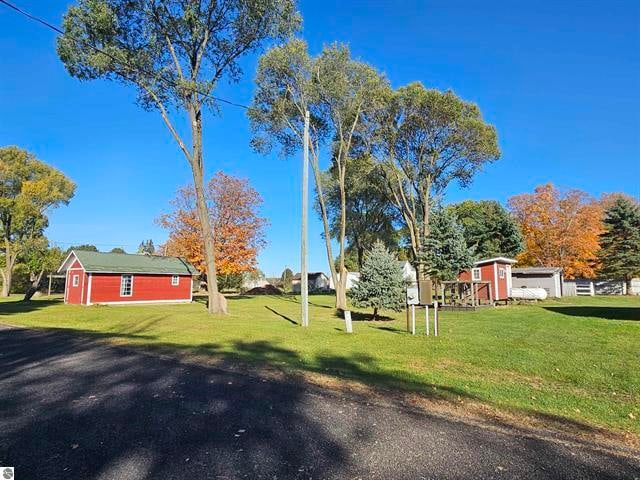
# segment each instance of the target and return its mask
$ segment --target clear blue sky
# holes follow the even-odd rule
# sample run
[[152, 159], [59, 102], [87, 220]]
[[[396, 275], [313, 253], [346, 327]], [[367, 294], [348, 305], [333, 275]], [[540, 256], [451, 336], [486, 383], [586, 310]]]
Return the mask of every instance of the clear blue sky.
[[[493, 198], [503, 202], [511, 195], [532, 190], [537, 185], [549, 181], [563, 187], [580, 188], [596, 196], [603, 192], [621, 191], [640, 196], [640, 2], [635, 0], [518, 2], [510, 1], [303, 1], [300, 6], [304, 19], [303, 35], [315, 54], [325, 42], [349, 42], [354, 55], [383, 70], [396, 87], [418, 79], [428, 86], [452, 89], [464, 98], [478, 103], [486, 119], [497, 127], [503, 158], [480, 174], [469, 189], [450, 188], [446, 201]], [[34, 152], [39, 158], [61, 169], [79, 185], [71, 204], [52, 213], [48, 237], [65, 248], [70, 243], [93, 243], [106, 250], [119, 245], [132, 252], [142, 239], [151, 238], [160, 244], [167, 236], [153, 221], [166, 208], [176, 189], [190, 181], [189, 168], [156, 112], [147, 113], [134, 104], [134, 88], [102, 81], [83, 83], [69, 77], [55, 53], [55, 34], [0, 6], [0, 145], [15, 144]], [[270, 220], [267, 248], [259, 255], [260, 267], [269, 275], [279, 274], [286, 265], [296, 270], [299, 262], [299, 158], [285, 159], [255, 155], [249, 147], [248, 123], [242, 110], [223, 106], [222, 117], [207, 116], [205, 126], [205, 158], [208, 175], [219, 169], [248, 178], [264, 199], [263, 214]], [[242, 103], [250, 102], [256, 56], [244, 59], [245, 75], [241, 84], [223, 86], [217, 94]], [[69, 1], [14, 0], [21, 7], [58, 25]], [[310, 233], [310, 269], [328, 271], [320, 234], [321, 224], [314, 218]]]

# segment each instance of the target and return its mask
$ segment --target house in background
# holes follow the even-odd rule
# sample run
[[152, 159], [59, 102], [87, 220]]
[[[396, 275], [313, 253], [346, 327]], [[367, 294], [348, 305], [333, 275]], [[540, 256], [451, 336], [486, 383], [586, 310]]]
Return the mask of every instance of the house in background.
[[64, 299], [65, 303], [86, 305], [99, 304], [163, 303], [189, 302], [192, 300], [193, 276], [200, 274], [191, 264], [182, 258], [137, 254], [105, 253], [74, 250], [67, 257], [59, 268], [57, 273], [65, 273], [66, 279]]
[[474, 267], [469, 270], [461, 272], [457, 279], [462, 282], [482, 282], [474, 293], [478, 299], [494, 301], [503, 301], [508, 299], [511, 295], [512, 281], [511, 269], [516, 260], [504, 257], [494, 257], [496, 258], [485, 259], [474, 262]]
[[562, 288], [563, 282], [562, 269], [558, 267], [528, 267], [526, 268], [513, 268], [511, 272], [512, 286], [516, 288], [543, 288], [547, 293], [548, 297], [555, 298], [560, 298], [563, 294]]
[[[328, 291], [330, 287], [328, 286], [330, 285], [329, 278], [322, 272], [313, 272], [308, 274], [308, 285], [309, 291]], [[301, 273], [296, 273], [293, 278], [292, 283], [292, 293], [300, 293], [301, 289]]]
[[[346, 290], [350, 290], [360, 279], [360, 272], [347, 272]], [[335, 290], [335, 286], [333, 282], [333, 278], [329, 278], [329, 289]], [[340, 273], [337, 273], [338, 281], [340, 280]]]

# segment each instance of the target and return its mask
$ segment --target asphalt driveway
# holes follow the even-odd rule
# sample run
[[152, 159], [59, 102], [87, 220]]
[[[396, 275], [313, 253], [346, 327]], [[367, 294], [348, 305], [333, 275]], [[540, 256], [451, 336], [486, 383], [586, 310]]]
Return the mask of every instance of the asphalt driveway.
[[192, 479], [280, 478], [445, 479], [565, 479], [640, 479], [640, 460], [630, 456], [475, 425], [398, 406], [374, 404], [358, 396], [346, 396], [311, 386], [300, 380], [276, 380], [255, 375], [246, 375], [149, 355], [96, 342], [88, 338], [61, 331], [38, 331], [0, 327], [0, 466], [16, 466], [16, 480], [35, 479]]

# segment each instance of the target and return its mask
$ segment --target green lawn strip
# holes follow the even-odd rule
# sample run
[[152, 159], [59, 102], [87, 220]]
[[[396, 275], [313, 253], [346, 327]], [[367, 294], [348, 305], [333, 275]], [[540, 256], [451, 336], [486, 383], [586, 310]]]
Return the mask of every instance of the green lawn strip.
[[[230, 316], [208, 317], [202, 304], [149, 306], [97, 307], [68, 306], [42, 298], [31, 303], [7, 302], [0, 304], [0, 322], [43, 328], [66, 328], [96, 334], [121, 343], [160, 347], [164, 350], [180, 350], [219, 359], [239, 360], [256, 365], [272, 365], [289, 370], [318, 372], [393, 389], [412, 391], [452, 400], [474, 400], [510, 410], [564, 417], [569, 420], [640, 434], [640, 421], [629, 418], [630, 413], [640, 420], [640, 322], [631, 318], [640, 317], [640, 298], [598, 297], [563, 299], [530, 306], [514, 306], [470, 312], [444, 312], [441, 317], [441, 334], [438, 338], [424, 337], [422, 313], [419, 317], [420, 335], [413, 337], [404, 332], [405, 320], [401, 313], [388, 322], [354, 322], [354, 335], [345, 334], [343, 321], [335, 317], [330, 296], [311, 296], [311, 325], [307, 330], [297, 326], [300, 305], [295, 297], [229, 298]], [[608, 314], [629, 319], [608, 319]], [[584, 311], [592, 316], [580, 316]]]

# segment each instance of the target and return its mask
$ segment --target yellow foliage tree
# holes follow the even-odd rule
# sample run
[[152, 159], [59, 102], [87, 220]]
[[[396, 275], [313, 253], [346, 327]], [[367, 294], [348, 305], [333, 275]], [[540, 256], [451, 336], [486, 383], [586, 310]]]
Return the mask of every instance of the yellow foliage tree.
[[573, 189], [561, 192], [553, 184], [549, 183], [535, 188], [534, 192], [517, 195], [510, 198], [508, 204], [520, 227], [524, 238], [525, 250], [517, 256], [518, 265], [527, 266], [561, 267], [566, 278], [594, 278], [597, 270], [597, 253], [599, 249], [599, 235], [603, 232], [602, 219], [603, 211], [600, 203], [583, 191]]

